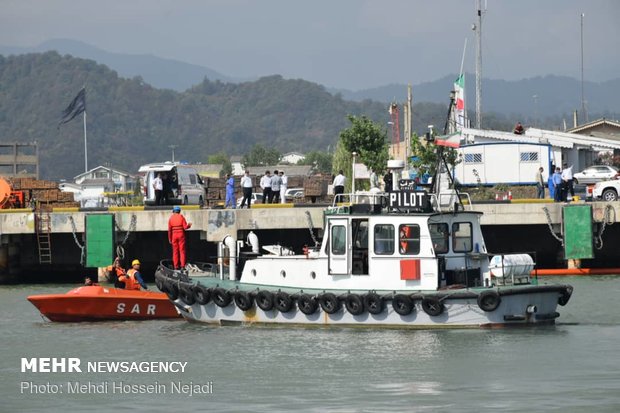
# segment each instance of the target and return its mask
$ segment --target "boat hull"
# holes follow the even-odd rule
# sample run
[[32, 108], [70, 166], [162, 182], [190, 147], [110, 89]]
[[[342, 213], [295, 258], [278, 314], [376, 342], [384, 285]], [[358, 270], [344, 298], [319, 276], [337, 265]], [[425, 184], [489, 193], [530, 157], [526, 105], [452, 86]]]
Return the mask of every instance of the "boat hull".
[[[275, 309], [266, 311], [258, 307], [254, 301], [250, 309], [243, 311], [233, 299], [230, 304], [223, 307], [217, 305], [212, 301], [204, 305], [196, 304], [189, 305], [180, 299], [174, 300], [185, 320], [221, 325], [230, 324], [254, 324], [322, 326], [407, 328], [468, 328], [525, 325], [536, 325], [553, 324], [558, 316], [557, 307], [562, 291], [557, 288], [540, 286], [499, 292], [501, 298], [498, 307], [491, 311], [484, 311], [479, 304], [480, 291], [458, 290], [445, 294], [415, 294], [412, 311], [406, 315], [396, 312], [394, 300], [384, 299], [383, 310], [377, 314], [366, 311], [356, 315], [352, 314], [344, 303], [335, 313], [328, 313], [319, 305], [312, 314], [306, 314], [301, 311], [297, 300], [286, 313]], [[429, 315], [425, 308], [424, 299], [430, 299], [441, 304], [441, 313], [437, 315]], [[496, 288], [485, 291], [498, 291]], [[340, 297], [347, 296], [345, 291]]]
[[62, 294], [33, 295], [26, 298], [50, 321], [63, 322], [97, 321], [116, 320], [141, 320], [171, 318], [179, 318], [179, 313], [164, 293], [145, 291], [134, 291], [98, 286], [83, 286]]

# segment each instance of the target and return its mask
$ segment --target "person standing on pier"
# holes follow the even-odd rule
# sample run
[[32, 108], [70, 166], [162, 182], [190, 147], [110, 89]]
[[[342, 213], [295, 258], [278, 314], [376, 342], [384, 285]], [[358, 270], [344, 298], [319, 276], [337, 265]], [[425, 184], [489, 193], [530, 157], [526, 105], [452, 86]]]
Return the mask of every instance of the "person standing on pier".
[[537, 198], [541, 199], [545, 199], [544, 181], [542, 173], [543, 175], [544, 168], [540, 167], [537, 172], [535, 177], [536, 181], [537, 191]]
[[272, 192], [270, 203], [280, 203], [280, 197], [281, 181], [278, 170], [274, 170], [274, 174], [271, 178], [271, 194]]
[[225, 176], [227, 177], [226, 184], [226, 193], [225, 208], [228, 208], [229, 206], [234, 209], [236, 208], [235, 194], [234, 183], [234, 177], [230, 173]]
[[154, 190], [155, 196], [155, 205], [162, 205], [163, 201], [163, 181], [161, 177], [161, 173], [158, 173], [154, 179], [153, 180], [152, 185]]
[[281, 203], [284, 204], [286, 203], [286, 192], [288, 188], [288, 178], [282, 170], [279, 172], [280, 182], [281, 180], [280, 189], [280, 195]]
[[554, 187], [554, 201], [556, 202], [560, 202], [562, 201], [562, 197], [563, 189], [562, 191], [563, 184], [561, 175], [561, 171], [560, 167], [556, 167], [555, 173], [554, 173], [552, 178]]
[[241, 179], [240, 184], [242, 188], [243, 194], [243, 198], [241, 203], [240, 208], [243, 208], [247, 200], [247, 208], [249, 209], [251, 206], [251, 201], [253, 190], [253, 183], [250, 174], [249, 170], [246, 170], [244, 175]]
[[192, 224], [187, 222], [185, 218], [181, 213], [181, 208], [178, 206], [173, 206], [173, 215], [169, 218], [168, 227], [168, 236], [169, 242], [172, 246], [173, 260], [173, 265], [175, 270], [184, 269], [186, 265], [185, 231], [190, 228]]
[[272, 198], [271, 179], [270, 171], [266, 170], [265, 175], [261, 178], [260, 182], [260, 186], [263, 190], [263, 199], [262, 203], [265, 204], [270, 203]]

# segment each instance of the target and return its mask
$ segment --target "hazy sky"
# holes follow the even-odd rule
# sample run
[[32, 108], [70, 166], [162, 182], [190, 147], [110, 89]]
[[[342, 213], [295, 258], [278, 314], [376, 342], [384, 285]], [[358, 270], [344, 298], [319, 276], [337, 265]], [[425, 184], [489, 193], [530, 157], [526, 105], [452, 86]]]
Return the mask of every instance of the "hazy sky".
[[[231, 77], [249, 77], [278, 74], [288, 78], [301, 78], [332, 87], [359, 89], [395, 83], [417, 83], [436, 79], [459, 71], [464, 43], [467, 38], [465, 71], [474, 72], [476, 39], [471, 27], [477, 18], [475, 0], [94, 0], [0, 0], [0, 44], [7, 46], [34, 46], [49, 39], [64, 38], [79, 40], [111, 52], [154, 55], [206, 66]], [[565, 75], [581, 79], [581, 13], [585, 13], [584, 22], [585, 80], [600, 81], [620, 77], [620, 0], [488, 0], [483, 18], [483, 77], [511, 80], [548, 74]]]

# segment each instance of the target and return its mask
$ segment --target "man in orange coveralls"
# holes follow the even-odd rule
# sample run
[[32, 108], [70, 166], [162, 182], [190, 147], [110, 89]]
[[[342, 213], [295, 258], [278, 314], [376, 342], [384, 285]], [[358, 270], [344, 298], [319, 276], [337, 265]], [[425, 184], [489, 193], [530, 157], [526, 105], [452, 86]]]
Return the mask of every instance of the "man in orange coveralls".
[[191, 223], [187, 222], [181, 213], [181, 208], [178, 206], [173, 206], [173, 213], [168, 222], [168, 238], [170, 243], [172, 244], [173, 260], [174, 269], [184, 269], [186, 265], [185, 238], [185, 231], [191, 227]]

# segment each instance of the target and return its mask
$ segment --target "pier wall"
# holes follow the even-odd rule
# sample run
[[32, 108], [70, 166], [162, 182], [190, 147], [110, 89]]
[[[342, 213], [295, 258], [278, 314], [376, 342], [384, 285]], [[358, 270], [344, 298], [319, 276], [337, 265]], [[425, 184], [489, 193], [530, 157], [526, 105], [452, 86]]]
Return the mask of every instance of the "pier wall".
[[[138, 257], [142, 262], [145, 274], [153, 273], [159, 261], [171, 257], [167, 236], [167, 222], [170, 215], [170, 210], [145, 210], [141, 208], [119, 208], [105, 211], [57, 211], [50, 213], [52, 264], [39, 264], [34, 212], [27, 210], [16, 210], [0, 213], [0, 273], [14, 280], [34, 274], [43, 274], [54, 279], [70, 273], [74, 277], [97, 270], [83, 268], [81, 262], [82, 252], [78, 244], [84, 245], [85, 218], [87, 214], [113, 213], [116, 221], [116, 242], [121, 245], [126, 262]], [[216, 243], [228, 235], [243, 240], [251, 230], [259, 235], [261, 244], [280, 244], [300, 250], [305, 245], [314, 245], [310, 230], [312, 226], [314, 236], [322, 236], [323, 220], [323, 208], [317, 207], [259, 207], [239, 210], [184, 208], [183, 213], [192, 226], [188, 233], [188, 255], [192, 261], [213, 261], [216, 256]], [[562, 244], [552, 235], [551, 230], [560, 235], [563, 204], [554, 203], [510, 204], [474, 204], [472, 210], [483, 212], [481, 223], [487, 246], [490, 253], [536, 252], [539, 266], [549, 268], [563, 265]], [[594, 234], [599, 233], [605, 221], [602, 247], [595, 250], [596, 259], [582, 262], [584, 266], [600, 266], [620, 267], [616, 245], [620, 239], [620, 225], [616, 225], [620, 208], [620, 202], [593, 202]]]

